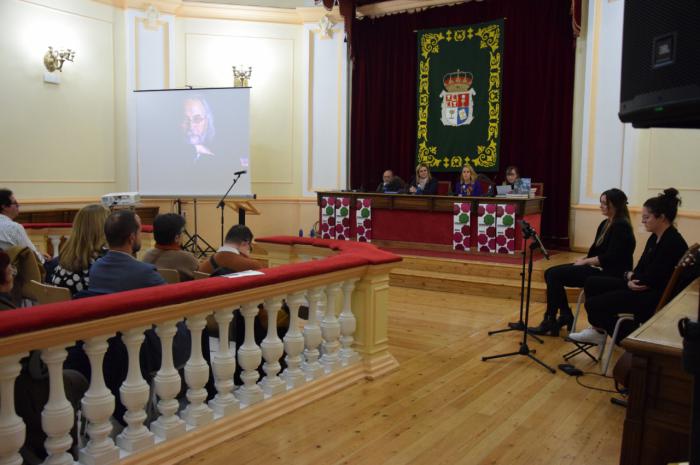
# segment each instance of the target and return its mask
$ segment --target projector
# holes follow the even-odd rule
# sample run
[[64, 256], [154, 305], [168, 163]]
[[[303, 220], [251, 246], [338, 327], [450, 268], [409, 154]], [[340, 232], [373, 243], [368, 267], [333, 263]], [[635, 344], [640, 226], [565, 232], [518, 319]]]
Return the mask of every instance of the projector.
[[106, 207], [124, 206], [129, 207], [136, 206], [140, 201], [140, 194], [137, 192], [126, 192], [122, 193], [112, 193], [106, 194], [101, 197], [101, 203]]

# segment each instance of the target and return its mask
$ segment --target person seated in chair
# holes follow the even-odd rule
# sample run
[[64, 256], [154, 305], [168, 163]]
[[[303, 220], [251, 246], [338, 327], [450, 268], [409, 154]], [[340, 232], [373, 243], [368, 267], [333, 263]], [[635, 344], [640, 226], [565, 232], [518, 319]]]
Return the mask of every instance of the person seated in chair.
[[419, 195], [436, 195], [438, 187], [438, 180], [432, 177], [428, 167], [426, 164], [421, 163], [416, 166], [416, 174], [409, 184], [409, 193]]
[[89, 291], [100, 294], [106, 294], [166, 284], [164, 280], [153, 265], [141, 262], [136, 259], [135, 254], [141, 249], [141, 222], [139, 216], [129, 210], [119, 210], [110, 214], [105, 223], [104, 230], [109, 249], [107, 253], [93, 264], [90, 273]]
[[14, 283], [14, 277], [16, 273], [16, 269], [11, 265], [10, 258], [4, 251], [0, 250], [0, 310], [16, 309], [11, 293]]
[[[583, 287], [588, 278], [595, 276], [619, 276], [632, 266], [635, 240], [627, 205], [627, 197], [623, 191], [614, 188], [603, 192], [600, 197], [600, 209], [605, 218], [598, 227], [594, 241], [585, 258], [581, 258], [572, 264], [566, 264], [550, 267], [545, 272], [545, 279], [547, 287], [547, 306], [543, 321], [536, 327], [529, 329], [532, 334], [558, 336], [561, 328], [566, 325], [570, 331], [574, 318], [568, 303], [565, 287]], [[557, 319], [557, 312], [561, 313]]]
[[262, 268], [261, 264], [255, 260], [249, 257], [252, 250], [253, 235], [251, 230], [247, 226], [238, 224], [231, 227], [225, 236], [224, 245], [219, 248], [215, 254], [208, 259], [201, 262], [199, 266], [199, 271], [204, 273], [211, 274], [220, 268], [225, 268], [230, 273], [252, 270], [256, 270]]
[[[676, 265], [688, 248], [686, 241], [673, 225], [681, 201], [675, 188], [668, 188], [656, 197], [650, 198], [643, 204], [642, 223], [651, 234], [636, 267], [631, 271], [626, 271], [616, 276], [602, 276], [592, 277], [587, 280], [584, 287], [586, 298], [585, 306], [591, 327], [568, 336], [574, 341], [604, 346], [606, 339], [606, 333], [612, 335], [620, 312], [634, 314], [636, 324], [642, 324], [652, 316], [670, 279]], [[619, 341], [628, 335], [630, 327], [618, 335]]]
[[382, 182], [377, 186], [376, 192], [383, 193], [397, 193], [405, 191], [405, 184], [403, 180], [399, 177], [394, 175], [393, 171], [389, 169], [383, 173]]
[[455, 195], [464, 197], [467, 196], [479, 196], [483, 195], [480, 183], [478, 180], [478, 176], [473, 167], [469, 164], [465, 164], [461, 170], [459, 180], [455, 182], [455, 186], [454, 191]]
[[158, 214], [153, 223], [153, 235], [156, 243], [155, 247], [147, 251], [141, 260], [146, 263], [152, 264], [159, 268], [174, 269], [178, 271], [181, 281], [193, 280], [194, 272], [198, 269], [199, 263], [192, 253], [182, 250], [181, 245], [181, 239], [185, 224], [185, 219], [180, 215], [174, 213]]
[[509, 185], [513, 190], [515, 187], [515, 185], [520, 176], [519, 168], [514, 165], [509, 165], [505, 171], [505, 179], [502, 185]]
[[19, 215], [19, 204], [11, 190], [4, 188], [0, 190], [0, 250], [6, 250], [11, 247], [16, 246], [29, 247], [37, 257], [41, 264], [52, 257], [47, 254], [39, 252], [36, 247], [31, 241], [22, 225], [13, 220]]
[[86, 206], [79, 210], [74, 219], [70, 236], [61, 249], [60, 256], [52, 261], [55, 265], [48, 274], [46, 281], [53, 285], [68, 288], [72, 295], [87, 289], [89, 284], [89, 271], [93, 263], [107, 252], [104, 230], [105, 221], [110, 211], [98, 203]]

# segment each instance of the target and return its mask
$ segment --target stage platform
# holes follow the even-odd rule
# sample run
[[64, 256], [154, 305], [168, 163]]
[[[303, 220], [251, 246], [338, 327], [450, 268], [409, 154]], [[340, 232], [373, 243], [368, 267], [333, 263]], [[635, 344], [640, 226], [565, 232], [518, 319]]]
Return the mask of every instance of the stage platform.
[[[404, 260], [390, 273], [390, 285], [397, 287], [412, 288], [480, 296], [514, 299], [520, 299], [522, 259], [520, 255], [508, 256], [489, 254], [446, 253], [427, 250], [390, 248], [386, 250], [401, 256]], [[551, 260], [545, 260], [543, 256], [537, 254], [533, 266], [531, 296], [532, 302], [546, 302], [546, 286], [544, 280], [544, 271], [551, 266], [572, 262], [584, 254], [558, 251], [551, 254]], [[579, 292], [578, 288], [568, 290], [570, 303], [575, 304]]]

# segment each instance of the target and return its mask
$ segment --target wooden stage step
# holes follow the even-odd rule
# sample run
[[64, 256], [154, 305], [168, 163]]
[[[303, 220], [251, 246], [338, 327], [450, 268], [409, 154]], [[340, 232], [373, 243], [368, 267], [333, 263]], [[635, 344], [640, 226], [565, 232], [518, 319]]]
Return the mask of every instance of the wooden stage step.
[[[521, 278], [520, 274], [522, 265], [516, 265], [473, 260], [460, 260], [420, 256], [402, 255], [403, 261], [390, 273], [390, 282], [391, 286], [481, 296], [512, 299], [516, 300], [520, 298]], [[556, 254], [550, 262], [539, 260], [533, 266], [531, 289], [531, 302], [546, 302], [546, 285], [544, 281], [544, 270], [552, 265], [571, 262], [581, 254]], [[570, 304], [574, 307], [580, 289], [567, 289]]]

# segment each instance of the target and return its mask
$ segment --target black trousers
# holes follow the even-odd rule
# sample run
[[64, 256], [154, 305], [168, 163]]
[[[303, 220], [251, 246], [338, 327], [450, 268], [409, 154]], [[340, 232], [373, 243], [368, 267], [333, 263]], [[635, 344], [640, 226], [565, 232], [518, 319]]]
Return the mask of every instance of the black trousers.
[[547, 305], [546, 316], [555, 317], [559, 309], [564, 313], [570, 311], [567, 297], [565, 287], [583, 287], [589, 277], [602, 276], [603, 272], [599, 269], [586, 265], [582, 265], [565, 264], [563, 265], [553, 266], [546, 270], [544, 275], [547, 286]]
[[662, 294], [658, 290], [633, 291], [629, 289], [625, 280], [621, 278], [601, 276], [591, 278], [585, 282], [585, 291], [586, 299], [585, 306], [590, 324], [595, 327], [604, 329], [609, 335], [613, 334], [614, 328], [620, 313], [629, 313], [635, 315], [635, 324], [622, 326], [618, 338], [618, 342], [633, 331], [635, 327], [651, 318]]

